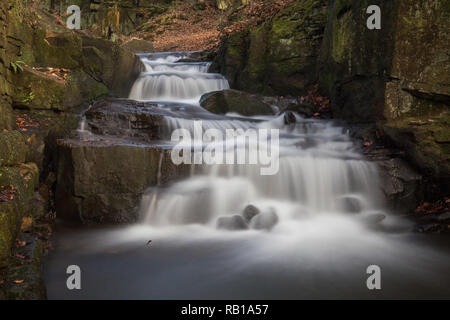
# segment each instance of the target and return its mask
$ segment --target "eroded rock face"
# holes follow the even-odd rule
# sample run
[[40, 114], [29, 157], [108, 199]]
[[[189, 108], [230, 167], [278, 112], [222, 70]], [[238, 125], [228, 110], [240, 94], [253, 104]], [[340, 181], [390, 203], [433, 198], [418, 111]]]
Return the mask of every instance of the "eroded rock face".
[[[393, 1], [352, 1], [338, 0], [329, 9], [329, 19], [319, 61], [319, 73], [322, 89], [328, 92], [336, 104], [335, 115], [354, 121], [371, 121], [385, 118], [389, 119], [398, 118], [410, 112], [418, 112], [424, 114], [430, 111], [442, 109], [442, 101], [449, 101], [449, 57], [444, 53], [449, 51], [450, 41], [448, 30], [450, 26], [448, 7], [445, 1], [428, 0], [413, 3], [407, 0]], [[370, 5], [379, 5], [382, 13], [382, 28], [378, 30], [369, 30], [366, 26], [367, 15], [365, 9]]]
[[264, 102], [262, 98], [258, 96], [235, 90], [227, 90], [223, 91], [219, 91], [206, 94], [201, 98], [200, 103], [203, 108], [215, 114], [225, 114], [231, 112], [246, 116], [261, 115], [273, 115], [274, 111], [270, 105]]
[[[173, 165], [170, 156], [170, 151], [154, 145], [138, 144], [133, 144], [129, 141], [110, 138], [88, 142], [76, 140], [68, 140], [60, 141], [58, 150], [59, 158], [56, 197], [56, 205], [59, 216], [66, 219], [76, 220], [85, 223], [126, 223], [135, 222], [137, 218], [136, 207], [142, 195], [146, 189], [159, 183], [166, 183], [187, 173], [186, 167]], [[158, 181], [159, 177], [163, 177], [163, 181]]]
[[56, 207], [60, 217], [80, 221], [84, 223], [128, 223], [136, 221], [138, 203], [146, 189], [153, 186], [166, 184], [187, 174], [189, 166], [175, 166], [171, 159], [171, 149], [166, 145], [157, 143], [161, 136], [165, 122], [163, 117], [173, 115], [170, 111], [155, 104], [124, 99], [107, 99], [95, 103], [86, 113], [86, 129], [92, 131], [83, 133], [80, 137], [58, 141], [58, 166], [56, 197]]
[[107, 99], [95, 103], [86, 113], [86, 118], [93, 133], [112, 136], [138, 138], [143, 141], [149, 142], [155, 140], [160, 139], [164, 124], [163, 117], [170, 113], [158, 108], [157, 104], [153, 103], [146, 103], [123, 99]]
[[326, 22], [326, 11], [327, 1], [295, 1], [284, 9], [270, 21], [255, 30], [248, 30], [234, 34], [226, 41], [212, 68], [225, 75], [229, 81], [232, 88], [267, 94], [287, 95], [285, 94], [300, 95], [305, 93], [306, 87], [314, 83], [316, 79], [316, 63]]
[[437, 116], [428, 117], [424, 120], [413, 117], [408, 117], [401, 120], [387, 122], [380, 124], [380, 131], [384, 133], [392, 144], [406, 151], [406, 157], [414, 166], [420, 170], [429, 185], [427, 193], [438, 197], [441, 195], [445, 196], [450, 192], [450, 188], [448, 184], [450, 177], [450, 119], [448, 111]]

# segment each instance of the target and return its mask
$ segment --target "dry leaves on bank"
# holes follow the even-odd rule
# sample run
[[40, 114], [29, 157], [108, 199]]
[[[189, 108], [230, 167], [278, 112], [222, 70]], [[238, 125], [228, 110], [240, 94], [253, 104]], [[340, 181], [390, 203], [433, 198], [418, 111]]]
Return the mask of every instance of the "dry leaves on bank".
[[0, 202], [8, 202], [14, 200], [16, 191], [16, 188], [12, 185], [8, 186], [0, 186]]

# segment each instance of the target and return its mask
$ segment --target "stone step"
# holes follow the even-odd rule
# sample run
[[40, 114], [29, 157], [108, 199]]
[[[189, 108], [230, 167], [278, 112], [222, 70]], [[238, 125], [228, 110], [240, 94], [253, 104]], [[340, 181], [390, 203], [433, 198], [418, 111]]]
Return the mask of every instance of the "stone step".
[[170, 150], [167, 146], [138, 143], [132, 144], [129, 140], [111, 139], [98, 139], [89, 141], [71, 140], [58, 140], [58, 150], [59, 158], [57, 180], [56, 200], [57, 216], [66, 219], [77, 220], [86, 223], [130, 223], [138, 220], [137, 209], [140, 198], [147, 188], [158, 185], [165, 185], [188, 174], [190, 170], [189, 166], [175, 166], [171, 160]]

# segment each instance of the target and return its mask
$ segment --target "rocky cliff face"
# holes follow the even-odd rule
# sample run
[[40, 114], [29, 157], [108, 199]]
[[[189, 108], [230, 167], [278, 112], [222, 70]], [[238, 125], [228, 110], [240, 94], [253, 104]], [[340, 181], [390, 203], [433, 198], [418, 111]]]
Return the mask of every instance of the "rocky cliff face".
[[[80, 112], [87, 108], [90, 103], [103, 96], [126, 96], [141, 67], [140, 63], [133, 53], [117, 44], [103, 39], [93, 38], [80, 32], [70, 31], [52, 15], [38, 9], [36, 1], [1, 1], [0, 8], [0, 286], [0, 299], [34, 299], [45, 298], [45, 291], [40, 274], [40, 258], [44, 250], [45, 235], [48, 231], [48, 222], [54, 214], [53, 192], [56, 180], [56, 140], [65, 136], [77, 126]], [[24, 279], [23, 283], [15, 284], [14, 279]]]
[[316, 63], [326, 23], [326, 11], [327, 1], [317, 1], [295, 1], [272, 19], [256, 29], [248, 30], [234, 34], [226, 40], [217, 58], [213, 67], [217, 71], [223, 73], [228, 79], [233, 87], [237, 89], [268, 94], [304, 94], [307, 88], [316, 82]]
[[[450, 100], [450, 36], [448, 32], [450, 25], [449, 1], [430, 0], [417, 2], [408, 0], [394, 1], [339, 1], [334, 1], [329, 8], [328, 21], [319, 61], [319, 76], [322, 89], [332, 97], [335, 104], [335, 115], [354, 122], [377, 122], [380, 131], [389, 143], [406, 151], [406, 158], [427, 177], [443, 187], [450, 176], [449, 166], [448, 111]], [[382, 30], [369, 30], [366, 26], [367, 15], [365, 9], [370, 4], [380, 5], [382, 16]], [[449, 189], [446, 187], [437, 193], [448, 193]]]
[[[378, 134], [386, 145], [399, 148], [405, 151], [405, 158], [425, 176], [425, 180], [435, 187], [435, 194], [444, 194], [450, 192], [445, 182], [449, 177], [449, 162], [448, 109], [450, 102], [450, 36], [448, 32], [450, 25], [450, 1], [438, 0], [361, 1], [347, 0], [317, 1], [299, 0], [293, 2], [278, 15], [258, 28], [235, 34], [226, 40], [216, 60], [215, 70], [225, 74], [234, 88], [258, 93], [282, 95], [301, 95], [314, 83], [319, 83], [321, 92], [332, 99], [334, 117], [341, 118], [357, 124], [378, 125]], [[366, 22], [370, 15], [365, 12], [369, 5], [378, 5], [381, 9], [381, 30], [368, 30]]]

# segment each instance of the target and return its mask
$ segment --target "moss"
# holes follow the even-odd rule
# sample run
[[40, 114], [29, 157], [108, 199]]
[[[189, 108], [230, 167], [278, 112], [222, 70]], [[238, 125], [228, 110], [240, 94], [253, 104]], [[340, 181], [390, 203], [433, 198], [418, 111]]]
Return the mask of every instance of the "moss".
[[24, 136], [20, 132], [16, 131], [12, 131], [8, 132], [4, 132], [0, 133], [0, 166], [9, 166], [26, 162], [26, 157], [28, 150]]
[[352, 21], [351, 12], [347, 12], [339, 19], [334, 21], [333, 31], [332, 46], [332, 56], [335, 62], [339, 63], [343, 63], [347, 62], [349, 50], [352, 46], [352, 42], [353, 28]]
[[21, 204], [25, 205], [28, 200], [32, 198], [35, 188], [38, 184], [39, 171], [37, 165], [33, 163], [26, 163], [28, 164], [23, 164], [12, 167], [0, 167], [0, 186], [6, 186], [13, 185], [16, 189], [16, 198]]
[[33, 70], [29, 68], [25, 68], [24, 71], [14, 76], [14, 82], [21, 85], [16, 86], [13, 98], [13, 105], [26, 106], [33, 109], [41, 109], [64, 110], [64, 104], [65, 82], [63, 81], [39, 72]]
[[[13, 115], [11, 106], [4, 99], [0, 98], [0, 131], [3, 131], [3, 129], [11, 130], [14, 128], [15, 124], [14, 117]], [[2, 92], [1, 89], [0, 87], [0, 92]], [[0, 147], [1, 149], [1, 144]]]
[[423, 169], [425, 173], [437, 180], [447, 181], [450, 177], [450, 138], [449, 134], [450, 114], [447, 112], [433, 117], [408, 117], [398, 120], [386, 122], [383, 126], [383, 130], [398, 146], [403, 148], [407, 151], [407, 155], [418, 167]]
[[12, 246], [20, 228], [21, 218], [17, 213], [16, 204], [13, 202], [0, 202], [0, 267], [4, 266], [9, 262]]

